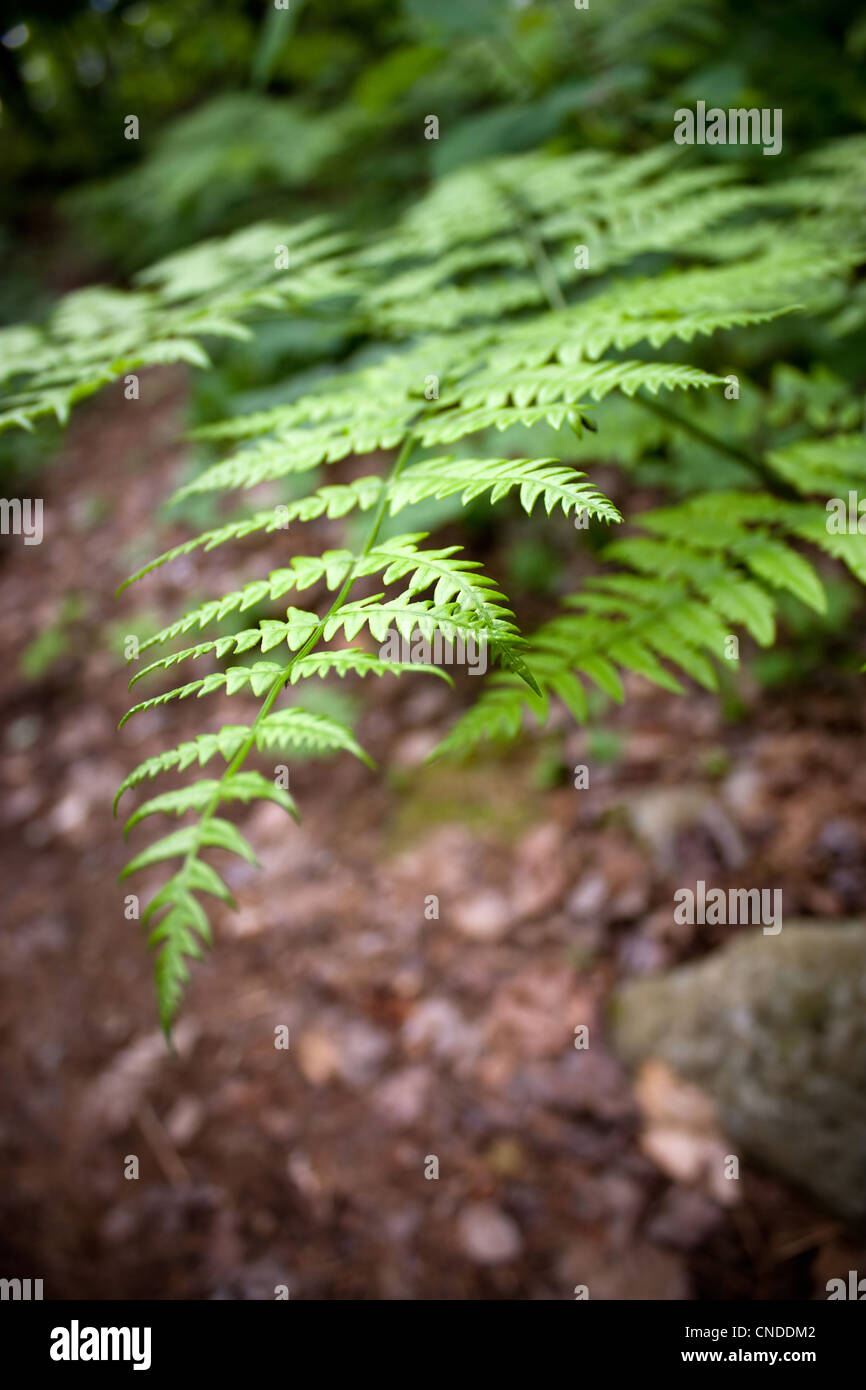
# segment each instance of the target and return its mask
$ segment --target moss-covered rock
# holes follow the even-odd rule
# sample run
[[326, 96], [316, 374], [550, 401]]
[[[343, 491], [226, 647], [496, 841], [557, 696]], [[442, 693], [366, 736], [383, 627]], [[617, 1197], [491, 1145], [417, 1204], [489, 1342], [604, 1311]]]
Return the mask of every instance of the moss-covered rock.
[[628, 1065], [655, 1056], [714, 1097], [727, 1134], [747, 1154], [810, 1191], [832, 1209], [852, 1218], [866, 1215], [866, 926], [860, 923], [811, 923], [787, 923], [777, 937], [745, 932], [704, 962], [624, 986], [614, 997], [610, 1020], [615, 1049]]

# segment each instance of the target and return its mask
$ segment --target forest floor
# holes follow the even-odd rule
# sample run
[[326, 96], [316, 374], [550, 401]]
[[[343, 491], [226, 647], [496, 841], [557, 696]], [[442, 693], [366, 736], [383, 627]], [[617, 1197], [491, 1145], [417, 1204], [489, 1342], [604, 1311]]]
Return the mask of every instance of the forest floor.
[[[119, 643], [141, 606], [174, 617], [191, 593], [221, 593], [248, 577], [251, 542], [178, 561], [115, 601], [112, 594], [134, 564], [186, 533], [154, 512], [180, 474], [186, 385], [181, 371], [150, 373], [144, 400], [130, 404], [114, 389], [79, 409], [58, 459], [39, 481], [46, 512], [42, 546], [9, 542], [0, 566], [0, 692], [4, 731], [2, 1001], [0, 1274], [44, 1278], [45, 1298], [271, 1299], [281, 1284], [297, 1299], [570, 1299], [580, 1284], [595, 1298], [822, 1299], [826, 1278], [866, 1263], [863, 1237], [772, 1176], [746, 1165], [729, 1188], [683, 1175], [682, 1155], [643, 1142], [665, 1073], [636, 1088], [605, 1046], [605, 1007], [619, 982], [699, 956], [719, 945], [730, 928], [673, 927], [671, 897], [680, 881], [725, 882], [735, 864], [741, 881], [782, 886], [787, 916], [857, 916], [866, 895], [862, 685], [751, 693], [746, 718], [726, 723], [714, 697], [674, 698], [634, 679], [625, 708], [609, 715], [618, 754], [605, 763], [587, 755], [587, 735], [565, 722], [498, 759], [425, 767], [422, 760], [453, 718], [454, 693], [423, 675], [357, 685], [358, 736], [381, 766], [375, 773], [350, 758], [291, 764], [291, 788], [304, 816], [299, 827], [269, 804], [239, 819], [261, 858], [260, 871], [233, 860], [226, 873], [241, 910], [216, 912], [216, 949], [195, 971], [171, 1056], [157, 1028], [149, 959], [116, 877], [128, 853], [110, 809], [115, 788], [136, 761], [239, 714], [218, 696], [148, 711], [115, 732], [129, 701]], [[279, 531], [256, 546], [257, 570], [280, 564], [287, 538]], [[63, 624], [69, 644], [32, 648], [33, 633]], [[339, 523], [324, 523], [304, 545], [339, 544]], [[590, 789], [574, 789], [571, 768], [592, 762]], [[588, 1050], [573, 1046], [578, 1024], [590, 1026]], [[289, 1049], [274, 1047], [279, 1026], [289, 1028]], [[132, 1154], [140, 1161], [137, 1181], [123, 1176]], [[424, 916], [430, 894], [439, 900], [439, 919]]]

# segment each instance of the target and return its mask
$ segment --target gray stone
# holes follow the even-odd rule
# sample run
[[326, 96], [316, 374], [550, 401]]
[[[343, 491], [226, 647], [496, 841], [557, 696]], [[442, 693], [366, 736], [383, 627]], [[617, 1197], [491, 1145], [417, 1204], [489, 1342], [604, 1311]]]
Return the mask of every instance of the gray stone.
[[786, 923], [779, 936], [754, 935], [749, 929], [701, 963], [623, 986], [613, 998], [610, 1017], [613, 1046], [629, 1066], [650, 1057], [662, 1058], [671, 1068], [715, 1099], [726, 1134], [745, 1154], [806, 1189], [831, 1208], [852, 1219], [866, 1215], [866, 926], [860, 923]]

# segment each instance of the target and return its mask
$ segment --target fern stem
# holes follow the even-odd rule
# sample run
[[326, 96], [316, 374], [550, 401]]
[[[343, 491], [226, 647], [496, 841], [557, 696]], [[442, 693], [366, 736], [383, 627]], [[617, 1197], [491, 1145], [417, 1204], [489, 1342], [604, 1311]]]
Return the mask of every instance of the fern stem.
[[670, 422], [714, 450], [740, 463], [759, 476], [770, 491], [793, 500], [799, 500], [799, 495], [795, 489], [777, 477], [758, 457], [725, 442], [659, 401], [635, 394], [632, 399], [657, 416]]
[[516, 221], [537, 277], [551, 309], [557, 311], [566, 309], [568, 304], [552, 261], [548, 255], [542, 239], [537, 233], [531, 221], [526, 217], [520, 204], [503, 189], [503, 195], [512, 207]]

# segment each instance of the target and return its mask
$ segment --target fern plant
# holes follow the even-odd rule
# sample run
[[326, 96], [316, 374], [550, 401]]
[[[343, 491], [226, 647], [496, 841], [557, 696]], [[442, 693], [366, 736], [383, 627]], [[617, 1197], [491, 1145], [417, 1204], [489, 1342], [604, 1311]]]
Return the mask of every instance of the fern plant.
[[[554, 699], [585, 719], [588, 682], [620, 701], [629, 670], [677, 692], [685, 677], [713, 689], [731, 632], [741, 628], [762, 646], [773, 642], [778, 596], [787, 592], [819, 612], [826, 601], [819, 571], [802, 550], [816, 546], [866, 583], [865, 538], [827, 533], [825, 494], [863, 476], [862, 438], [847, 428], [808, 437], [807, 426], [755, 444], [755, 414], [726, 398], [725, 330], [741, 328], [756, 340], [810, 317], [828, 337], [861, 333], [866, 315], [850, 281], [866, 257], [861, 221], [864, 141], [831, 147], [778, 184], [756, 189], [727, 169], [684, 168], [674, 148], [635, 157], [530, 155], [493, 161], [442, 180], [385, 237], [351, 248], [320, 226], [299, 229], [309, 260], [272, 302], [272, 276], [261, 269], [272, 227], [228, 244], [248, 255], [251, 288], [230, 295], [220, 269], [226, 249], [215, 243], [164, 263], [141, 281], [177, 307], [178, 342], [234, 325], [245, 307], [302, 301], [348, 315], [366, 339], [365, 358], [283, 405], [198, 431], [235, 449], [180, 488], [178, 498], [292, 483], [290, 498], [227, 521], [162, 553], [126, 581], [133, 584], [184, 554], [291, 526], [292, 550], [283, 567], [195, 605], [142, 644], [150, 656], [131, 684], [202, 661], [211, 669], [139, 700], [128, 713], [214, 692], [259, 700], [244, 718], [145, 760], [125, 778], [117, 797], [160, 774], [208, 766], [208, 776], [149, 798], [129, 816], [127, 832], [154, 814], [192, 817], [131, 859], [126, 875], [174, 860], [175, 868], [143, 912], [154, 951], [161, 1022], [169, 1032], [194, 960], [212, 939], [205, 899], [233, 900], [206, 853], [220, 848], [254, 863], [254, 851], [223, 813], [235, 803], [266, 799], [297, 815], [288, 790], [246, 764], [254, 753], [366, 754], [340, 720], [280, 700], [286, 688], [331, 675], [400, 675], [409, 668], [449, 679], [434, 663], [393, 660], [382, 646], [389, 636], [483, 643], [496, 663], [482, 696], [453, 726], [440, 751], [465, 754], [483, 740], [515, 737], [529, 715], [543, 722]], [[606, 527], [623, 521], [620, 509], [586, 474], [597, 460], [641, 468], [650, 442], [653, 458], [676, 474], [683, 450], [716, 462], [694, 494], [628, 520], [628, 532], [601, 551], [601, 569], [536, 633], [524, 637], [498, 581], [457, 546], [437, 546], [423, 531], [394, 532], [393, 517], [434, 498], [505, 503]], [[66, 401], [94, 385], [95, 343], [66, 356], [61, 385], [37, 371], [5, 411], [7, 423], [26, 423], [65, 391]], [[366, 533], [356, 546], [306, 554], [295, 524], [367, 513]], [[385, 473], [373, 462], [353, 481], [324, 482], [328, 465], [387, 451], [394, 459]], [[272, 603], [279, 613], [221, 634], [221, 621]], [[779, 393], [742, 380], [769, 411]], [[557, 441], [557, 452], [532, 447], [540, 429]], [[129, 358], [101, 357], [100, 378]], [[658, 398], [676, 393], [687, 402], [677, 410]], [[294, 474], [308, 479], [300, 497]]]
[[0, 411], [0, 430], [18, 427], [32, 430], [34, 419], [52, 414], [64, 425], [74, 404], [113, 381], [150, 365], [183, 362], [202, 368], [211, 364], [202, 339], [249, 338], [252, 332], [244, 320], [257, 311], [311, 308], [352, 293], [343, 251], [349, 239], [335, 232], [324, 218], [312, 218], [292, 228], [289, 258], [286, 227], [262, 223], [226, 238], [209, 241], [169, 257], [139, 273], [137, 290], [127, 292], [100, 286], [80, 290], [63, 298], [46, 323], [0, 328], [0, 385], [7, 387]]

